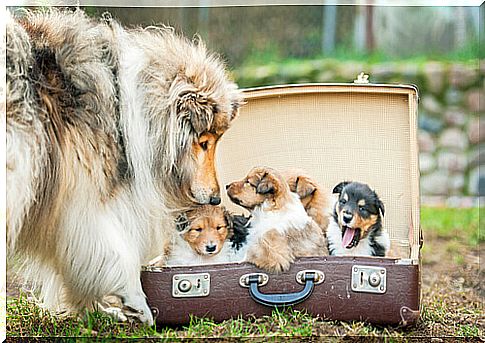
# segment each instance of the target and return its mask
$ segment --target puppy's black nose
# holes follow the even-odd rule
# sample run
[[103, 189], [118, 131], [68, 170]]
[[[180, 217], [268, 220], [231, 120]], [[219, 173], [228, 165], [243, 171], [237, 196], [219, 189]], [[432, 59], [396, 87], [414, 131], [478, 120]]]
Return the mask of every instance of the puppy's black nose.
[[230, 186], [230, 184], [226, 184], [228, 185], [225, 185], [225, 189], [228, 190]]
[[352, 214], [348, 212], [344, 212], [343, 217], [343, 221], [346, 223], [352, 222], [351, 221], [353, 217], [353, 215]]
[[214, 252], [216, 250], [217, 246], [218, 245], [206, 245], [206, 251], [209, 252]]
[[217, 196], [214, 196], [210, 197], [210, 204], [213, 205], [219, 205], [221, 202], [221, 198]]

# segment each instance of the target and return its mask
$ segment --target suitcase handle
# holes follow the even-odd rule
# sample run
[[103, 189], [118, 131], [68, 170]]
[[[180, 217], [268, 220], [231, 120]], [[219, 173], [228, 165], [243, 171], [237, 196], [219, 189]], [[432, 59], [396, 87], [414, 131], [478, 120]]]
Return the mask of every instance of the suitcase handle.
[[304, 276], [302, 281], [304, 281], [305, 285], [304, 289], [298, 292], [293, 293], [271, 294], [265, 294], [260, 292], [258, 287], [259, 281], [259, 275], [249, 275], [248, 281], [249, 285], [249, 292], [252, 299], [261, 304], [267, 306], [271, 306], [275, 307], [295, 305], [307, 299], [312, 293], [315, 285], [315, 281], [317, 277], [314, 272], [307, 272]]

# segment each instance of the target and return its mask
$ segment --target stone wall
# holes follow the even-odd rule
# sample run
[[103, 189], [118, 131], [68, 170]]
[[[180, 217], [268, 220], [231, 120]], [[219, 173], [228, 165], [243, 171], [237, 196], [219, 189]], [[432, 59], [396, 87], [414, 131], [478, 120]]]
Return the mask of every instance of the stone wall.
[[291, 83], [324, 82], [350, 82], [362, 71], [369, 73], [371, 83], [410, 83], [418, 86], [420, 95], [419, 114], [419, 136], [421, 180], [421, 194], [426, 195], [485, 195], [485, 107], [485, 61], [472, 63], [431, 62], [417, 63], [392, 63], [370, 64], [354, 62], [342, 62], [330, 60], [312, 60], [310, 61], [239, 68], [235, 73], [235, 77], [241, 87], [247, 87]]

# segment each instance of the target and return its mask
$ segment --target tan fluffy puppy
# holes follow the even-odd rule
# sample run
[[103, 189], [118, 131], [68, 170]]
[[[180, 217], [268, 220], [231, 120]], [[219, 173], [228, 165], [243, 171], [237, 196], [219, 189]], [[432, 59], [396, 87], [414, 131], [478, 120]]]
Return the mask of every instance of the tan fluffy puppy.
[[307, 213], [320, 227], [326, 236], [327, 229], [329, 222], [329, 197], [327, 193], [316, 181], [306, 174], [306, 172], [300, 169], [291, 169], [283, 172], [282, 174], [289, 186], [290, 190], [298, 195]]
[[177, 221], [176, 227], [180, 234], [176, 235], [168, 257], [167, 265], [171, 266], [180, 265], [192, 265], [228, 262], [228, 256], [232, 243], [229, 239], [233, 237], [232, 219], [229, 213], [221, 206], [203, 205], [188, 211], [179, 217]]
[[296, 257], [327, 255], [326, 240], [320, 228], [306, 212], [297, 194], [291, 192], [289, 187], [281, 174], [272, 168], [264, 167], [257, 167], [252, 169], [244, 179], [232, 183], [226, 186], [228, 197], [235, 203], [249, 210], [252, 216], [246, 247], [242, 260], [253, 263], [258, 267], [271, 272], [287, 271]]

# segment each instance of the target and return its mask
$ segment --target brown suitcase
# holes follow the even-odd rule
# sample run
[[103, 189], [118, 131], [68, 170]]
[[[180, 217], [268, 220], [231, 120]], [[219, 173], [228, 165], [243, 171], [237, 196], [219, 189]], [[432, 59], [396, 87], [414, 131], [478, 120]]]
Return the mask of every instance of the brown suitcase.
[[[247, 102], [233, 126], [223, 137], [218, 148], [218, 169], [222, 185], [241, 178], [255, 165], [266, 165], [282, 170], [292, 167], [304, 169], [330, 191], [339, 181], [352, 180], [368, 183], [380, 196], [386, 208], [383, 225], [388, 231], [392, 240], [394, 258], [360, 257], [312, 257], [298, 259], [287, 273], [269, 274], [248, 263], [239, 263], [185, 267], [161, 268], [145, 268], [141, 276], [143, 287], [158, 324], [188, 324], [191, 315], [212, 318], [217, 321], [243, 316], [270, 314], [274, 307], [291, 306], [325, 318], [339, 320], [365, 320], [373, 323], [410, 325], [416, 323], [420, 312], [420, 250], [422, 239], [419, 223], [419, 178], [417, 136], [417, 90], [414, 86], [355, 83], [351, 84], [311, 84], [268, 87], [246, 90], [245, 95]], [[243, 211], [223, 198], [223, 204], [236, 213]]]

